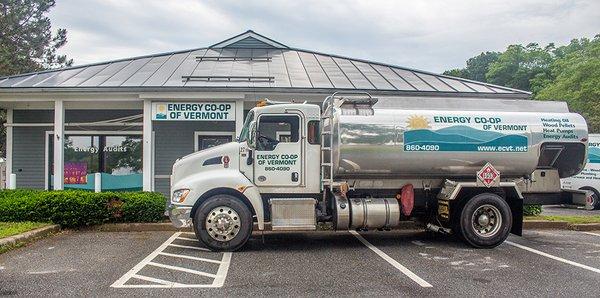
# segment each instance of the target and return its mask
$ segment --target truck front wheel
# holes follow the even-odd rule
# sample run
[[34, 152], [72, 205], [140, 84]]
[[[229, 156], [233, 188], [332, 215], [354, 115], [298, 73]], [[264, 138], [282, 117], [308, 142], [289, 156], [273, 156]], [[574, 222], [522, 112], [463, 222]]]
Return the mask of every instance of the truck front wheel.
[[503, 242], [508, 236], [510, 232], [512, 224], [512, 214], [509, 206], [506, 201], [496, 194], [490, 193], [483, 193], [475, 196], [467, 201], [462, 210], [459, 218], [460, 236], [471, 245], [478, 248], [492, 248], [497, 246]]
[[229, 195], [216, 195], [205, 200], [198, 208], [194, 216], [194, 231], [199, 240], [209, 248], [214, 251], [235, 251], [242, 247], [248, 240], [251, 234], [253, 225], [252, 214], [248, 207], [237, 198]]

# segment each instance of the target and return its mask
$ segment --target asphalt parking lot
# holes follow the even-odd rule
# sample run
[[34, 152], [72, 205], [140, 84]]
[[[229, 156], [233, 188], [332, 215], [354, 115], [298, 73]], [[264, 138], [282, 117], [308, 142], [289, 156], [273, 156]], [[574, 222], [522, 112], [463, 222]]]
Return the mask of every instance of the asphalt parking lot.
[[203, 249], [191, 233], [155, 232], [67, 232], [41, 240], [28, 246], [0, 255], [0, 295], [37, 296], [162, 296], [166, 295], [239, 296], [296, 296], [367, 295], [380, 296], [403, 295], [452, 296], [600, 296], [600, 232], [537, 230], [525, 232], [524, 237], [510, 236], [509, 241], [494, 249], [483, 250], [470, 248], [457, 240], [420, 231], [364, 232], [269, 233], [264, 235], [264, 244], [260, 234], [256, 235], [242, 251], [231, 253], [214, 253]]

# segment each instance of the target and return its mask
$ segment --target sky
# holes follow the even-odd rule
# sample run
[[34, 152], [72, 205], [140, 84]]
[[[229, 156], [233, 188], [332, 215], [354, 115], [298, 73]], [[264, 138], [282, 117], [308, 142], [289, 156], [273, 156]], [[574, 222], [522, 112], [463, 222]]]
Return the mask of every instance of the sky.
[[574, 38], [587, 37], [591, 38], [600, 33], [600, 0], [502, 0], [498, 1], [486, 0], [441, 1], [431, 0], [362, 1], [354, 0], [301, 1], [197, 0], [59, 0], [49, 15], [54, 29], [67, 28], [68, 43], [59, 51], [70, 57], [78, 65], [165, 52], [205, 47], [214, 44], [250, 29], [291, 47], [368, 60], [440, 73], [448, 69], [464, 67], [467, 59], [485, 51], [501, 51], [511, 44], [526, 44], [531, 42], [565, 44]]

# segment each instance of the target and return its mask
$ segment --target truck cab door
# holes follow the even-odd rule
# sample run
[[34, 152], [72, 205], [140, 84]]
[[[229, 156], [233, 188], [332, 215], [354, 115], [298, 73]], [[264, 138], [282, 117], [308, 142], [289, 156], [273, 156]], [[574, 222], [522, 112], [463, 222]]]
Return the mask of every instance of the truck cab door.
[[287, 113], [285, 114], [264, 114], [259, 116], [257, 123], [256, 143], [254, 169], [254, 181], [255, 185], [268, 187], [285, 186], [297, 186], [301, 185], [302, 173], [303, 151], [302, 140], [302, 119], [299, 114]]

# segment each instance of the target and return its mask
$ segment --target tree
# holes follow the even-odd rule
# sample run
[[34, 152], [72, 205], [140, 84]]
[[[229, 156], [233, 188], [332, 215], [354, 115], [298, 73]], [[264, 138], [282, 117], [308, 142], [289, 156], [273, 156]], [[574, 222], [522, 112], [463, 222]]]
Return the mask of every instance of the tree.
[[[571, 40], [569, 44], [557, 47], [552, 43], [542, 48], [536, 43], [531, 43], [525, 46], [521, 45], [511, 45], [502, 53], [487, 52], [467, 60], [467, 68], [447, 70], [444, 74], [467, 78], [525, 90], [532, 91], [534, 100], [559, 100], [566, 101], [572, 111], [582, 114], [587, 120], [590, 132], [600, 133], [600, 35], [596, 35], [594, 39], [583, 38]], [[487, 67], [484, 79], [478, 79], [475, 75]], [[491, 62], [486, 65], [486, 60]], [[491, 54], [497, 54], [496, 58]], [[489, 57], [484, 57], [489, 53]]]
[[12, 75], [22, 73], [72, 65], [73, 61], [64, 55], [58, 55], [57, 50], [66, 44], [66, 29], [58, 29], [56, 34], [52, 34], [50, 19], [46, 15], [55, 4], [55, 0], [0, 0], [0, 76]]
[[500, 54], [499, 52], [483, 52], [479, 55], [471, 58], [467, 60], [466, 64], [466, 68], [460, 69], [455, 69], [444, 72], [445, 75], [455, 76], [483, 82], [486, 82], [486, 73], [488, 72], [490, 64], [491, 64], [497, 61]]
[[508, 46], [507, 50], [499, 55], [498, 60], [492, 63], [489, 67], [486, 77], [487, 82], [499, 85], [528, 91], [532, 91], [530, 83], [532, 79], [541, 80], [545, 80], [550, 76], [549, 71], [549, 65], [553, 62], [554, 56], [553, 52], [554, 48], [554, 44], [550, 44], [544, 48], [540, 47], [538, 43], [531, 43], [526, 46], [520, 45], [512, 45]]
[[587, 120], [590, 132], [600, 132], [600, 35], [598, 35], [592, 40], [586, 39], [574, 40], [568, 45], [557, 49], [557, 58], [550, 66], [550, 81], [534, 81], [536, 88], [540, 90], [535, 94], [535, 99], [542, 100], [562, 100], [567, 101], [569, 106], [572, 111], [582, 114]]
[[[55, 0], [0, 0], [0, 77], [41, 70], [69, 66], [74, 62], [65, 55], [58, 55], [56, 51], [67, 43], [66, 37], [67, 31], [59, 28], [56, 33], [52, 34], [50, 19], [46, 16], [48, 12], [55, 4]], [[0, 130], [0, 149], [1, 155], [5, 155], [5, 129], [3, 124]], [[0, 122], [4, 123], [7, 116], [3, 109], [0, 113]]]
[[444, 75], [452, 76], [455, 77], [468, 78], [468, 77], [464, 68], [462, 69], [456, 68], [458, 69], [454, 69], [448, 70], [443, 72]]

